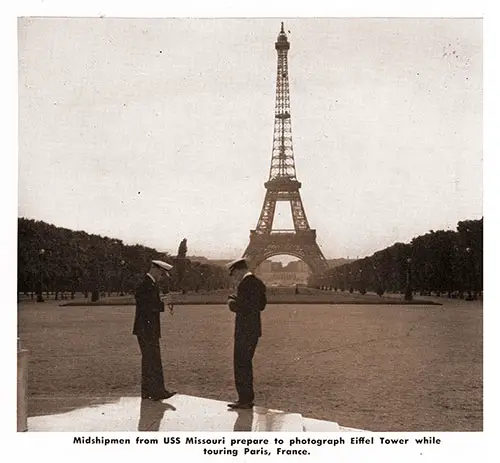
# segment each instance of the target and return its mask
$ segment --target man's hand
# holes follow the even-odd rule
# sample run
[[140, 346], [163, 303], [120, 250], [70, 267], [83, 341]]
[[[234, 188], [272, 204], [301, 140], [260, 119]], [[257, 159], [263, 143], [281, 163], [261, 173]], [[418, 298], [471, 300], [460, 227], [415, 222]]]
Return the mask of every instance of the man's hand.
[[161, 299], [165, 307], [166, 306], [167, 306], [169, 310], [171, 315], [173, 315], [174, 311], [174, 303], [171, 296], [167, 294], [167, 295], [162, 296]]
[[235, 299], [231, 297], [229, 297], [227, 302], [230, 310], [235, 313], [239, 311], [238, 308], [237, 304]]

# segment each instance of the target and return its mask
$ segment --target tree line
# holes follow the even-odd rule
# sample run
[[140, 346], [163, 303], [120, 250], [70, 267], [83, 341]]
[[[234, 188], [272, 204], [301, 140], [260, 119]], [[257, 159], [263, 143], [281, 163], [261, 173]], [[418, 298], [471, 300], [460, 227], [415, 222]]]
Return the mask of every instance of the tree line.
[[397, 243], [368, 257], [330, 269], [320, 275], [312, 276], [310, 285], [319, 288], [344, 291], [358, 291], [363, 294], [370, 290], [382, 296], [385, 292], [404, 293], [406, 299], [411, 299], [415, 292], [425, 295], [436, 294], [446, 294], [451, 297], [474, 299], [483, 289], [483, 217], [479, 220], [467, 220], [458, 222], [456, 231], [448, 230], [433, 231], [415, 238], [409, 244]]
[[55, 293], [56, 300], [61, 293], [68, 293], [72, 299], [76, 292], [81, 292], [97, 301], [103, 294], [126, 294], [132, 292], [149, 267], [151, 260], [158, 259], [174, 265], [171, 278], [161, 290], [190, 291], [213, 290], [229, 287], [229, 279], [224, 268], [214, 265], [190, 261], [187, 257], [187, 239], [182, 240], [176, 257], [142, 245], [125, 245], [121, 240], [88, 233], [81, 231], [74, 231], [36, 220], [18, 218], [18, 292], [36, 294], [39, 301], [43, 300], [43, 292]]

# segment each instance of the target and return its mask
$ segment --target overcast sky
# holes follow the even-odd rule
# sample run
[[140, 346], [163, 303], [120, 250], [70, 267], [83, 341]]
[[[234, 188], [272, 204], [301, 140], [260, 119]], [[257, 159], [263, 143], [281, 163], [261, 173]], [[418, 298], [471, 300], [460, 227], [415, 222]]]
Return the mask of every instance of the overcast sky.
[[[180, 240], [187, 237], [189, 254], [226, 258], [240, 257], [248, 243], [249, 230], [256, 226], [264, 198], [272, 151], [276, 61], [275, 41], [280, 28], [280, 20], [228, 19], [142, 19], [26, 18], [19, 21], [19, 216], [38, 219], [60, 226], [121, 239], [127, 244], [138, 243], [175, 253]], [[459, 220], [482, 217], [482, 29], [480, 20], [455, 19], [299, 19], [284, 19], [291, 47], [289, 52], [292, 128], [297, 175], [307, 216], [326, 258], [365, 256], [399, 241], [405, 242], [432, 229], [454, 229]], [[279, 207], [276, 228], [291, 224], [290, 211]]]

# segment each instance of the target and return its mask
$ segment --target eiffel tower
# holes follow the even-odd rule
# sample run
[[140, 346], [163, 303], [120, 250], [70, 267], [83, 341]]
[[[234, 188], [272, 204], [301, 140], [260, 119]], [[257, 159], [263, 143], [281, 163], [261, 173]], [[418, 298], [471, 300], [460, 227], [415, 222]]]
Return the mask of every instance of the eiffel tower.
[[[277, 53], [277, 74], [273, 148], [269, 178], [265, 185], [266, 191], [265, 198], [256, 229], [250, 231], [250, 242], [243, 255], [254, 269], [265, 260], [273, 256], [283, 254], [291, 255], [298, 258], [307, 264], [314, 274], [320, 274], [328, 268], [327, 262], [316, 241], [316, 230], [311, 229], [309, 225], [299, 191], [301, 184], [296, 177], [292, 138], [289, 89], [288, 54], [290, 44], [285, 33], [283, 22], [275, 46]], [[272, 230], [277, 201], [289, 202], [293, 221], [294, 229], [286, 230]]]

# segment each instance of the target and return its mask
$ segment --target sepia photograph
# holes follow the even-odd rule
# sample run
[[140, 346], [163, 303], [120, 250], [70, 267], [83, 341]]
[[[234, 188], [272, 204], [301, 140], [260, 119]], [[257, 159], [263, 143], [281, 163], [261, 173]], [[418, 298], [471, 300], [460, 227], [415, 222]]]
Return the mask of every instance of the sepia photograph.
[[351, 437], [363, 432], [483, 432], [483, 20], [478, 17], [294, 17], [190, 18], [26, 16], [17, 17], [18, 97], [17, 336], [17, 432], [250, 432], [339, 433]]

